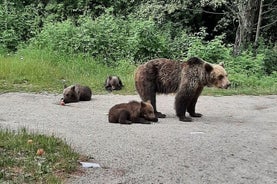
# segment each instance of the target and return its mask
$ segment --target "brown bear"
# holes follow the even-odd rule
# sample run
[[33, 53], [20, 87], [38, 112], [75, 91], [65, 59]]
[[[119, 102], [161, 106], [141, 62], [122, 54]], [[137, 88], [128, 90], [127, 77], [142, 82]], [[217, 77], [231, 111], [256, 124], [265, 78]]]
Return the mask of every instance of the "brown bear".
[[121, 90], [123, 86], [121, 79], [117, 76], [108, 76], [105, 82], [105, 89], [110, 92], [114, 90]]
[[147, 124], [151, 123], [148, 121], [157, 122], [158, 120], [154, 114], [154, 110], [150, 102], [151, 101], [145, 102], [131, 101], [128, 103], [124, 103], [118, 104], [114, 106], [109, 110], [109, 114], [108, 118], [110, 123], [118, 123], [125, 124], [138, 123]]
[[82, 86], [78, 84], [76, 84], [68, 87], [64, 86], [63, 94], [63, 98], [60, 100], [63, 101], [65, 103], [77, 102], [82, 101], [87, 101], [91, 100], [92, 91], [91, 90], [88, 86]]
[[139, 66], [135, 72], [135, 83], [136, 89], [142, 100], [145, 101], [150, 100], [155, 112], [157, 118], [164, 118], [167, 116], [157, 111], [156, 102], [156, 93], [162, 93], [166, 94], [171, 93], [176, 93], [175, 100], [175, 106], [176, 114], [179, 118], [180, 121], [193, 121], [190, 117], [185, 116], [187, 110], [191, 117], [200, 117], [203, 115], [195, 112], [195, 107], [199, 96], [205, 86], [213, 86], [227, 89], [230, 85], [226, 72], [224, 68], [223, 64], [214, 65], [202, 60], [201, 58], [193, 57], [186, 62], [178, 62], [168, 59], [163, 58], [151, 60]]

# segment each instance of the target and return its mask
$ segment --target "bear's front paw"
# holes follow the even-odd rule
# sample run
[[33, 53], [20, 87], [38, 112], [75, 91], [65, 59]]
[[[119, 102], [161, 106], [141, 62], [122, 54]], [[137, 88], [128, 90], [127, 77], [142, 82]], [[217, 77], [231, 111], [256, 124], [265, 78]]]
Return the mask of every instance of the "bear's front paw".
[[184, 117], [179, 117], [179, 120], [185, 122], [192, 122], [192, 118], [183, 116]]
[[152, 124], [152, 122], [150, 121], [146, 121], [141, 124]]
[[190, 113], [190, 116], [193, 117], [202, 117], [202, 114], [200, 113]]
[[161, 113], [162, 112], [155, 112], [155, 116], [158, 118], [166, 118], [166, 115]]

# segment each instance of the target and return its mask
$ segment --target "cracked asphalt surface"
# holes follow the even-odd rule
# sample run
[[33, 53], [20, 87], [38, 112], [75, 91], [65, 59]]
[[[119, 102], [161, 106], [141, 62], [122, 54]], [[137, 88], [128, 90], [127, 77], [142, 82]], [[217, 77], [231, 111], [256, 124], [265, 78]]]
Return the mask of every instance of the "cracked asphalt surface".
[[95, 162], [100, 164], [102, 168], [87, 168], [85, 174], [81, 176], [74, 176], [65, 183], [123, 184], [151, 184], [171, 184], [175, 183], [186, 184], [204, 183], [209, 184], [235, 183], [252, 184], [272, 184], [277, 183], [277, 95], [263, 96], [228, 96], [222, 97], [200, 96], [196, 107], [196, 111], [203, 114], [203, 118], [193, 118], [194, 122], [180, 122], [174, 113], [174, 95], [158, 95], [157, 100], [158, 110], [166, 114], [167, 118], [158, 120], [159, 122], [148, 125], [140, 124], [124, 125], [108, 123], [107, 111], [115, 104], [140, 99], [138, 95], [93, 95], [92, 100], [88, 102], [73, 103], [65, 106], [57, 105], [61, 95], [47, 94], [5, 93], [0, 95], [0, 127], [15, 129], [26, 126], [30, 131], [53, 135], [63, 138], [76, 150], [81, 153], [92, 156]]

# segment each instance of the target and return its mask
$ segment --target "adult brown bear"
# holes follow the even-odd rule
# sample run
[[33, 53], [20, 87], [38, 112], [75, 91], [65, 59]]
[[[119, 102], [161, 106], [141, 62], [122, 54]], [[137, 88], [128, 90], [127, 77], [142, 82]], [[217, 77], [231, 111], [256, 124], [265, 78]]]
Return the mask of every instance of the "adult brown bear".
[[150, 100], [155, 112], [157, 118], [164, 118], [167, 116], [157, 111], [156, 102], [156, 93], [162, 93], [166, 94], [171, 93], [176, 93], [175, 100], [175, 106], [176, 114], [179, 118], [180, 121], [192, 121], [191, 117], [186, 117], [186, 110], [190, 115], [192, 117], [200, 117], [203, 115], [195, 112], [195, 107], [199, 96], [205, 86], [214, 86], [220, 88], [228, 88], [230, 84], [225, 70], [223, 64], [211, 64], [196, 57], [192, 57], [186, 62], [179, 62], [168, 59], [162, 58], [151, 60], [142, 65], [139, 66], [135, 72], [135, 85], [138, 93], [143, 101]]

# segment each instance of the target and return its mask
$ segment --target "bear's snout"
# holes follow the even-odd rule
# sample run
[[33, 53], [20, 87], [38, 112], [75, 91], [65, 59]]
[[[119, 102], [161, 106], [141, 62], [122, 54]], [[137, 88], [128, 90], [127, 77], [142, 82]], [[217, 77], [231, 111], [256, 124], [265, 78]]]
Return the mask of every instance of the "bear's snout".
[[226, 89], [228, 89], [231, 85], [231, 83], [228, 83], [225, 88]]
[[227, 89], [231, 86], [231, 82], [230, 84], [229, 80], [223, 85], [222, 86], [223, 89]]
[[154, 122], [158, 122], [158, 118], [154, 117], [155, 118], [151, 118], [147, 117], [149, 118], [145, 117], [146, 120]]

